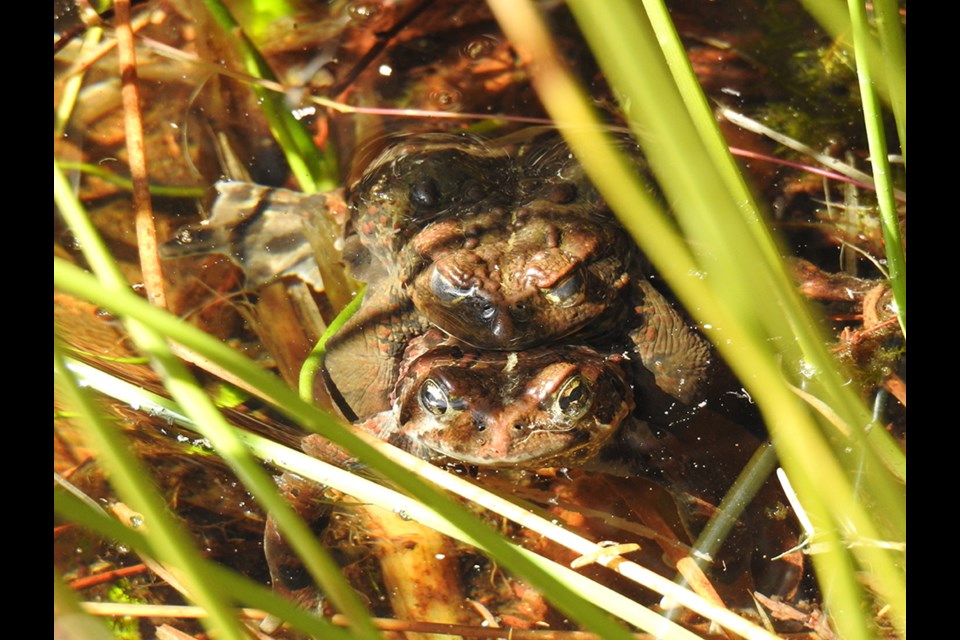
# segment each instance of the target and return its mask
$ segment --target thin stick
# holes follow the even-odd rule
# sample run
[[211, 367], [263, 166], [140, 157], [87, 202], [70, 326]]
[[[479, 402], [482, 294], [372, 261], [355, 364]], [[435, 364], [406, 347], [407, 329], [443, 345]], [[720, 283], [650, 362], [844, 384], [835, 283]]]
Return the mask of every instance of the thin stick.
[[[122, 92], [128, 161], [132, 182], [133, 207], [136, 213], [136, 231], [143, 282], [149, 301], [157, 307], [167, 308], [165, 289], [159, 255], [146, 164], [144, 140], [133, 33], [131, 26], [129, 0], [119, 0], [115, 3], [117, 44], [122, 82]], [[225, 373], [204, 358], [178, 345], [170, 345], [174, 352], [181, 358], [212, 373], [219, 375]], [[226, 380], [240, 387], [250, 391], [243, 381], [227, 374]]]
[[94, 586], [111, 582], [120, 578], [133, 575], [138, 575], [149, 570], [145, 563], [141, 563], [132, 566], [120, 568], [73, 580], [68, 584], [72, 589], [77, 590], [85, 589]]
[[142, 275], [149, 300], [156, 306], [166, 308], [166, 299], [159, 259], [157, 239], [150, 196], [145, 156], [143, 128], [140, 110], [140, 102], [133, 34], [130, 23], [130, 0], [117, 0], [115, 4], [117, 44], [122, 86], [122, 98], [128, 159], [133, 185], [133, 202], [136, 213], [136, 228]]

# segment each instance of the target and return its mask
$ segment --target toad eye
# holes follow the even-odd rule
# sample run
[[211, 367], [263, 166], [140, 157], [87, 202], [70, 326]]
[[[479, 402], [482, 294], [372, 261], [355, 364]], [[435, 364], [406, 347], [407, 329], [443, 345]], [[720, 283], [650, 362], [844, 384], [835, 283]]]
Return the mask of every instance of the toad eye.
[[419, 402], [422, 407], [431, 414], [435, 416], [441, 416], [448, 412], [450, 405], [450, 400], [446, 388], [432, 378], [428, 378], [420, 388], [418, 396]]
[[580, 375], [573, 375], [566, 380], [555, 395], [551, 411], [556, 417], [571, 420], [575, 420], [584, 416], [590, 408], [592, 401], [592, 394], [590, 388]]
[[584, 282], [579, 273], [574, 273], [564, 279], [559, 283], [553, 287], [547, 288], [541, 290], [548, 302], [556, 306], [565, 308], [573, 306], [581, 302], [584, 296]]
[[411, 185], [409, 195], [411, 203], [417, 208], [424, 208], [428, 209], [437, 207], [441, 201], [441, 193], [440, 188], [435, 179], [428, 177], [417, 181]]

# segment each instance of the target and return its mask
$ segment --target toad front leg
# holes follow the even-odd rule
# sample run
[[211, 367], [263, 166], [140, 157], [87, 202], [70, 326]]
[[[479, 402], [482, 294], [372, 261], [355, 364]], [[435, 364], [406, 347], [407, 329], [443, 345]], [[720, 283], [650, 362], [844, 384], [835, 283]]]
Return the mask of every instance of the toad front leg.
[[695, 330], [658, 290], [645, 279], [638, 279], [636, 288], [635, 312], [641, 324], [629, 332], [629, 337], [644, 369], [652, 375], [655, 386], [673, 398], [689, 405], [701, 399], [706, 388], [714, 359], [713, 349], [707, 340]]
[[426, 331], [429, 327], [400, 286], [396, 285], [390, 287], [370, 288], [360, 308], [328, 342], [324, 364], [325, 376], [333, 396], [339, 395], [348, 407], [341, 407], [347, 417], [364, 419], [390, 408], [390, 397], [398, 378], [400, 363], [405, 348], [410, 340]]

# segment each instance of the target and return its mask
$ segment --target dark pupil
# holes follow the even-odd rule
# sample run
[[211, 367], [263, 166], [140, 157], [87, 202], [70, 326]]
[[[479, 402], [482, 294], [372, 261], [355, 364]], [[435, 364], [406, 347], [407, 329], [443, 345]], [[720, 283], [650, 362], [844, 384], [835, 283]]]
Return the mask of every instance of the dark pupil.
[[579, 379], [575, 379], [564, 386], [558, 399], [558, 406], [565, 415], [575, 415], [581, 412], [586, 401], [586, 389]]
[[439, 205], [441, 197], [439, 186], [433, 178], [425, 178], [413, 184], [410, 188], [410, 199], [414, 206], [421, 208], [433, 208]]
[[448, 408], [448, 400], [446, 391], [435, 380], [429, 379], [420, 387], [419, 397], [421, 405], [430, 413], [437, 416], [445, 414]]
[[582, 286], [579, 276], [573, 276], [564, 281], [555, 291], [558, 296], [562, 298], [568, 298], [578, 293]]

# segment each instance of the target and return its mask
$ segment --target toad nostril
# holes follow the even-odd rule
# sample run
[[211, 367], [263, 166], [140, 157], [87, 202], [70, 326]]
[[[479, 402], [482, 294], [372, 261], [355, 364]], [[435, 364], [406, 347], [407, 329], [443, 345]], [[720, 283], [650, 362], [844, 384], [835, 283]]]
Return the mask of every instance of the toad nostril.
[[572, 202], [575, 198], [577, 193], [576, 186], [568, 182], [563, 182], [552, 185], [547, 192], [547, 199], [556, 204], [564, 204]]
[[475, 202], [480, 200], [484, 194], [484, 187], [479, 181], [471, 179], [466, 181], [462, 186], [461, 191], [464, 202]]
[[532, 310], [529, 304], [522, 302], [512, 305], [509, 309], [510, 316], [515, 322], [522, 323], [529, 321], [532, 315]]
[[286, 589], [294, 591], [305, 588], [313, 583], [312, 578], [306, 568], [301, 565], [282, 564], [278, 569], [277, 579], [281, 582]]

